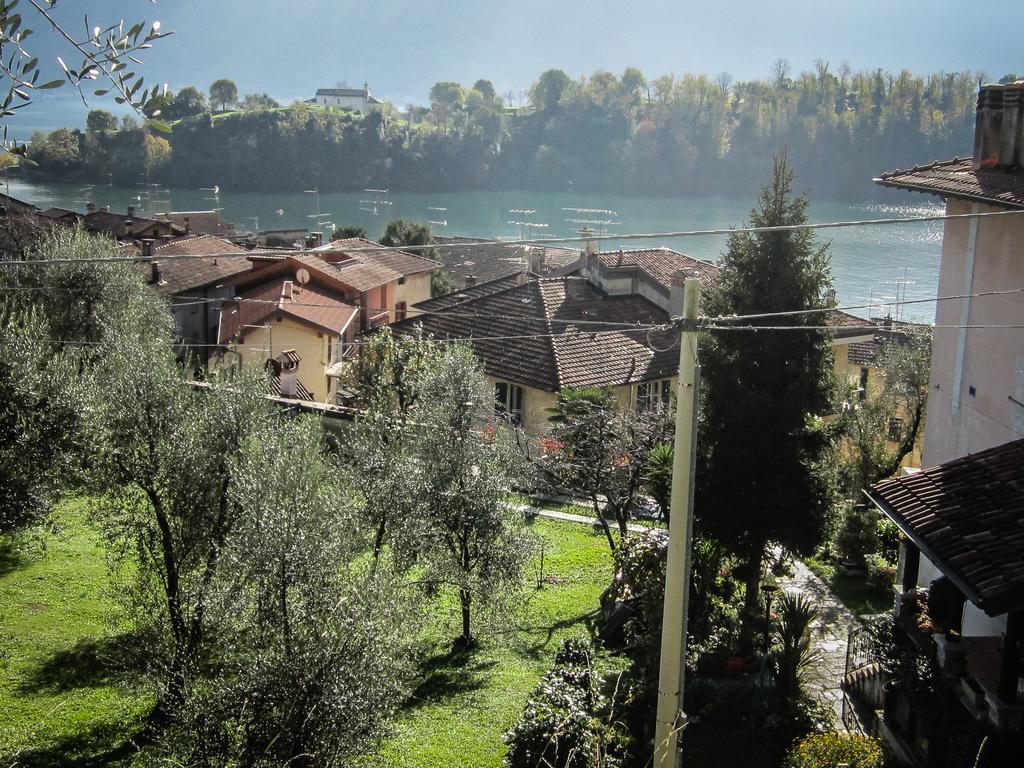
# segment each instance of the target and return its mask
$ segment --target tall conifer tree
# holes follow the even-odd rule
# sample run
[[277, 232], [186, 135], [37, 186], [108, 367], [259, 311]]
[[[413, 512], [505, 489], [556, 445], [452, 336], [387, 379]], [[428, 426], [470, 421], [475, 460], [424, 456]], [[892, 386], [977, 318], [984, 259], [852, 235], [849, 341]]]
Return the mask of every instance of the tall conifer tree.
[[[828, 445], [824, 435], [815, 426], [815, 417], [828, 409], [832, 377], [832, 356], [823, 312], [758, 319], [750, 323], [759, 326], [805, 326], [808, 330], [718, 330], [710, 333], [702, 349], [703, 395], [696, 511], [700, 525], [735, 550], [744, 561], [746, 594], [740, 650], [750, 652], [753, 634], [752, 617], [757, 614], [762, 562], [770, 541], [800, 552], [810, 552], [819, 542], [830, 499], [830, 486], [818, 466]], [[829, 308], [831, 283], [828, 245], [819, 245], [810, 230], [735, 234], [730, 237], [719, 280], [706, 297], [704, 309], [709, 316], [743, 315]], [[793, 176], [783, 156], [775, 158], [772, 182], [762, 189], [750, 217], [750, 225], [758, 228], [806, 223], [808, 198], [792, 194]]]

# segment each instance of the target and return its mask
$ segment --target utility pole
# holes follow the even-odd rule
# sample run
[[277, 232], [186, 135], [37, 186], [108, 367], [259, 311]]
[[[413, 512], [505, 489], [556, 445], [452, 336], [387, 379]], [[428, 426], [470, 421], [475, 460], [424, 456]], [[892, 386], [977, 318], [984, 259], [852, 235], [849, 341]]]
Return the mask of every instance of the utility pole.
[[675, 436], [670, 507], [670, 518], [657, 705], [654, 767], [659, 768], [676, 768], [680, 766], [679, 736], [685, 721], [682, 706], [684, 682], [691, 550], [698, 392], [700, 372], [697, 363], [697, 319], [701, 285], [697, 279], [689, 278], [685, 282], [683, 315], [681, 324], [679, 369], [676, 408]]

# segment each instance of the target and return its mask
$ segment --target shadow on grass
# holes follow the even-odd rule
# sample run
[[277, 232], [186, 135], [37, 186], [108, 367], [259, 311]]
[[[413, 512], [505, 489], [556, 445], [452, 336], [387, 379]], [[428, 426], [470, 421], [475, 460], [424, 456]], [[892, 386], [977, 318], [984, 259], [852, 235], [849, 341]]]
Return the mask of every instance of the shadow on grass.
[[552, 650], [549, 646], [556, 632], [582, 623], [589, 635], [594, 636], [596, 631], [596, 621], [600, 614], [600, 609], [596, 608], [573, 617], [565, 618], [547, 625], [522, 627], [524, 632], [532, 636], [541, 635], [543, 639], [535, 640], [532, 644], [525, 647], [522, 652], [524, 656], [534, 659], [546, 658]]
[[61, 768], [73, 766], [77, 768], [98, 768], [126, 763], [139, 749], [140, 744], [145, 740], [144, 731], [134, 732], [133, 728], [121, 723], [102, 723], [85, 732], [64, 738], [49, 746], [18, 753], [5, 759], [4, 766], [15, 768]]
[[406, 704], [406, 709], [414, 709], [426, 704], [441, 701], [449, 697], [466, 693], [485, 687], [491, 670], [497, 665], [494, 659], [474, 660], [480, 650], [453, 649], [443, 653], [433, 655], [420, 664], [420, 674], [423, 679], [413, 692]]
[[28, 562], [17, 543], [8, 536], [0, 536], [0, 576], [5, 575], [22, 567]]
[[138, 640], [131, 632], [100, 638], [82, 638], [73, 648], [58, 651], [31, 672], [20, 688], [20, 693], [60, 692], [78, 688], [97, 687], [136, 678], [144, 669], [144, 660]]

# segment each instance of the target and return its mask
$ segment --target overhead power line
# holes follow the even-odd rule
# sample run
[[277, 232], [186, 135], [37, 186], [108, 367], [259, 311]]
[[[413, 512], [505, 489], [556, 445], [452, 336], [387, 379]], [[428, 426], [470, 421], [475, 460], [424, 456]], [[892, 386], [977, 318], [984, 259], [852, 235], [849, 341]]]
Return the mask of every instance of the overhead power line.
[[[468, 249], [501, 245], [550, 245], [556, 243], [578, 243], [582, 238], [577, 236], [511, 240], [479, 239], [472, 242], [398, 246], [377, 245], [335, 248], [230, 252], [194, 255], [172, 255], [101, 257], [87, 257], [82, 259], [26, 260], [0, 260], [0, 266], [11, 266], [80, 263], [140, 262], [188, 259], [209, 259], [253, 256], [265, 259], [283, 259], [290, 256], [307, 255], [350, 254], [397, 251], [414, 252], [449, 248]], [[1024, 210], [1000, 211], [857, 220], [758, 227], [735, 227], [712, 229], [586, 236], [582, 239], [593, 241], [622, 241], [717, 236], [739, 234], [772, 233], [930, 222], [1001, 217], [1024, 214]]]

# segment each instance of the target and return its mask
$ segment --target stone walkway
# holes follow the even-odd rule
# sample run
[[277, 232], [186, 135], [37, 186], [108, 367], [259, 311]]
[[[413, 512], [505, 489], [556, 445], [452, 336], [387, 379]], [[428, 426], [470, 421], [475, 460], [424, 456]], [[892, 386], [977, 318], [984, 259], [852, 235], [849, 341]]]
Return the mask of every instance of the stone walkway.
[[844, 674], [849, 630], [859, 625], [859, 621], [831, 591], [827, 585], [800, 560], [792, 558], [788, 561], [793, 575], [779, 577], [776, 582], [784, 592], [802, 594], [808, 597], [818, 609], [819, 615], [812, 625], [812, 642], [820, 657], [806, 673], [805, 688], [811, 696], [834, 712], [835, 728], [840, 731], [844, 730], [842, 719], [842, 692], [839, 684]]
[[[521, 504], [506, 504], [508, 508], [523, 512], [525, 514], [564, 521], [586, 524], [598, 528], [602, 527], [596, 517], [569, 513]], [[649, 529], [644, 526], [630, 523], [626, 526], [630, 532], [643, 532]], [[609, 524], [614, 530], [617, 526], [617, 522], [609, 519]]]

